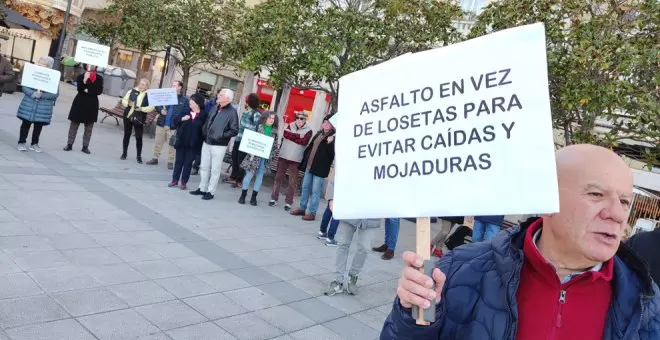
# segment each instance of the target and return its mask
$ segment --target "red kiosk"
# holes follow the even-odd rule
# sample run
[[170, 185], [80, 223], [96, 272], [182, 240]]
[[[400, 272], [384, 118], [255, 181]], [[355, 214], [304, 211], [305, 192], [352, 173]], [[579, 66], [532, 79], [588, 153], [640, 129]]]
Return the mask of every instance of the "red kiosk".
[[[295, 112], [302, 111], [306, 111], [311, 112], [313, 107], [317, 92], [313, 90], [303, 90], [292, 88], [290, 90], [289, 97], [286, 108], [284, 111], [283, 119], [284, 123], [290, 123], [295, 120]], [[267, 110], [272, 100], [275, 89], [267, 84], [267, 80], [259, 79], [257, 81], [257, 89], [256, 93], [261, 101], [261, 105], [265, 104]], [[325, 100], [329, 102], [331, 97], [327, 94]]]

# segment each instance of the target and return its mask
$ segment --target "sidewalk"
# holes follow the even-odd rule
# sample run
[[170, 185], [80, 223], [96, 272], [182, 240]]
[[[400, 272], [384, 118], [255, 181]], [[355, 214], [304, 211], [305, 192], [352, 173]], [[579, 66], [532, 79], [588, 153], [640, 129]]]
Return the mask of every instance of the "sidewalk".
[[[401, 260], [383, 261], [375, 254], [370, 255], [360, 280], [360, 295], [325, 297], [322, 293], [331, 280], [336, 248], [327, 248], [315, 236], [320, 222], [307, 223], [287, 214], [280, 208], [267, 207], [267, 195], [261, 195], [258, 208], [236, 204], [240, 192], [221, 184], [214, 200], [205, 202], [180, 190], [165, 187], [171, 176], [162, 157], [160, 167], [136, 164], [133, 138], [127, 160], [120, 162], [122, 130], [112, 118], [95, 126], [90, 147], [92, 155], [81, 153], [82, 127], [72, 152], [64, 152], [68, 127], [67, 115], [76, 90], [68, 84], [61, 84], [61, 93], [52, 124], [44, 128], [40, 144], [46, 153], [20, 153], [15, 149], [20, 122], [14, 115], [23, 94], [3, 95], [0, 100], [0, 235], [0, 339], [52, 340], [103, 339], [311, 339], [376, 339], [391, 305], [402, 266]], [[398, 252], [414, 248], [414, 224], [402, 221]], [[153, 140], [145, 137], [143, 156], [146, 162], [151, 156]], [[117, 99], [102, 95], [101, 106], [114, 106]], [[382, 244], [383, 229], [375, 236], [374, 245]], [[198, 177], [192, 177], [189, 187], [196, 188]]]

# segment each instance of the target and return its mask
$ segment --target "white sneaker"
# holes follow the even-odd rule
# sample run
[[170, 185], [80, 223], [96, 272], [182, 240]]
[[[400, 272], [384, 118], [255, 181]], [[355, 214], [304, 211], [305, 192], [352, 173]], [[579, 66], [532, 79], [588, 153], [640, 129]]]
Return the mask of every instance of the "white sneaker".
[[26, 144], [24, 143], [19, 143], [17, 147], [17, 150], [22, 152], [26, 152], [27, 150]]
[[43, 151], [39, 146], [38, 144], [34, 144], [36, 145], [32, 145], [28, 148], [31, 150], [38, 153], [42, 153]]

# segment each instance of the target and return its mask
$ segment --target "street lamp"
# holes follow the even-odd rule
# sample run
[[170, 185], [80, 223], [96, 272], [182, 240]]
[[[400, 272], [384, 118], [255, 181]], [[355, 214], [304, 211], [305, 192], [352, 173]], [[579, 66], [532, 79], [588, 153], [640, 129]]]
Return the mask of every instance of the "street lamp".
[[61, 60], [61, 55], [64, 39], [65, 41], [67, 27], [72, 3], [72, 0], [68, 0], [67, 5], [66, 12], [65, 10], [63, 25], [60, 34], [57, 51], [54, 59], [55, 69], [58, 70], [60, 69]]

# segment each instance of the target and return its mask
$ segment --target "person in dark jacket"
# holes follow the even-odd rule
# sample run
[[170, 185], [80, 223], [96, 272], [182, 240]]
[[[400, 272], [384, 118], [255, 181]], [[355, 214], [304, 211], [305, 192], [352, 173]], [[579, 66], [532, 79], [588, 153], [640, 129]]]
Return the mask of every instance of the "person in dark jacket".
[[[632, 172], [620, 157], [608, 149], [591, 145], [573, 145], [557, 151], [556, 158], [559, 192], [559, 211], [498, 234], [493, 240], [461, 246], [442, 257], [430, 277], [418, 271], [424, 260], [417, 254], [406, 252], [403, 257], [407, 266], [402, 273], [392, 311], [385, 322], [380, 339], [606, 339], [614, 340], [635, 339], [645, 340], [660, 339], [660, 291], [651, 278], [642, 260], [626, 245], [622, 243], [632, 195]], [[417, 325], [411, 311], [413, 305], [422, 308], [433, 307], [435, 321], [428, 326]]]
[[[15, 80], [16, 76], [10, 61], [4, 57], [0, 55], [0, 97], [2, 97], [3, 89], [5, 84], [9, 83]], [[8, 40], [8, 36], [2, 35], [4, 36], [0, 36], [0, 40]]]
[[[18, 109], [17, 116], [22, 122], [19, 135], [18, 148], [19, 151], [27, 151], [26, 143], [30, 127], [33, 125], [31, 144], [29, 149], [38, 153], [42, 152], [39, 143], [40, 135], [43, 127], [50, 124], [56, 100], [58, 97], [58, 93], [52, 93], [44, 92], [24, 86], [22, 86], [22, 91], [24, 96]], [[54, 63], [54, 59], [48, 56], [39, 58], [38, 65], [47, 68], [52, 68]]]
[[192, 168], [192, 164], [196, 155], [196, 151], [203, 142], [202, 131], [202, 127], [206, 118], [206, 114], [203, 110], [204, 102], [204, 96], [197, 94], [191, 97], [189, 105], [190, 109], [186, 114], [174, 116], [172, 125], [176, 130], [176, 140], [174, 144], [176, 151], [176, 159], [174, 168], [172, 182], [167, 186], [174, 187], [180, 184], [182, 190], [186, 189]]
[[83, 145], [82, 152], [90, 155], [89, 145], [91, 138], [94, 123], [98, 121], [99, 103], [98, 96], [102, 94], [103, 90], [103, 77], [96, 72], [96, 66], [90, 65], [84, 65], [86, 72], [80, 75], [76, 79], [78, 93], [74, 99], [68, 117], [70, 124], [67, 144], [63, 151], [71, 151], [76, 138], [77, 132], [80, 124], [84, 124]]
[[642, 232], [635, 235], [630, 238], [627, 243], [647, 264], [651, 274], [656, 284], [660, 286], [660, 228], [656, 228], [654, 231], [648, 232]]
[[477, 242], [486, 241], [493, 239], [500, 231], [502, 225], [504, 221], [504, 215], [497, 215], [493, 216], [474, 216], [473, 235], [473, 242]]
[[304, 157], [300, 165], [305, 172], [303, 180], [300, 202], [300, 207], [289, 213], [294, 216], [301, 216], [304, 221], [314, 221], [321, 196], [321, 191], [328, 176], [335, 157], [335, 129], [329, 120], [333, 115], [330, 115], [324, 118], [321, 131], [318, 132], [307, 147]]
[[148, 100], [147, 91], [149, 87], [149, 82], [146, 78], [142, 78], [139, 82], [138, 87], [127, 92], [122, 100], [122, 104], [125, 108], [123, 121], [124, 127], [124, 131], [121, 160], [127, 159], [127, 153], [131, 135], [134, 129], [136, 144], [136, 157], [137, 163], [141, 164], [142, 160], [141, 156], [143, 141], [144, 125], [146, 121], [146, 117], [147, 113], [154, 111], [154, 107], [149, 105]]
[[168, 169], [172, 170], [174, 167], [175, 149], [168, 142], [172, 135], [176, 133], [176, 128], [174, 124], [174, 119], [187, 113], [190, 111], [189, 100], [183, 93], [183, 83], [177, 80], [173, 82], [172, 88], [176, 89], [179, 104], [162, 107], [156, 107], [156, 110], [159, 114], [156, 123], [157, 127], [156, 128], [155, 141], [152, 159], [145, 164], [150, 165], [157, 165], [162, 150], [164, 145], [167, 144], [168, 152]]
[[226, 89], [222, 89], [218, 95], [218, 105], [213, 108], [205, 122], [202, 129], [204, 140], [202, 147], [202, 154], [200, 174], [201, 178], [199, 188], [189, 194], [201, 196], [205, 200], [210, 200], [214, 198], [214, 194], [221, 174], [224, 157], [227, 147], [232, 137], [238, 135], [238, 117], [236, 109], [231, 105], [234, 95], [233, 91]]
[[273, 138], [273, 143], [271, 147], [270, 153], [268, 158], [263, 158], [253, 155], [247, 155], [239, 166], [243, 168], [246, 173], [242, 185], [242, 192], [238, 202], [240, 204], [245, 204], [245, 201], [251, 180], [254, 178], [253, 192], [249, 203], [253, 206], [257, 206], [257, 197], [260, 190], [263, 178], [266, 171], [269, 167], [270, 162], [274, 161], [278, 147], [278, 129], [279, 123], [277, 113], [270, 111], [263, 114], [257, 128], [257, 132]]

